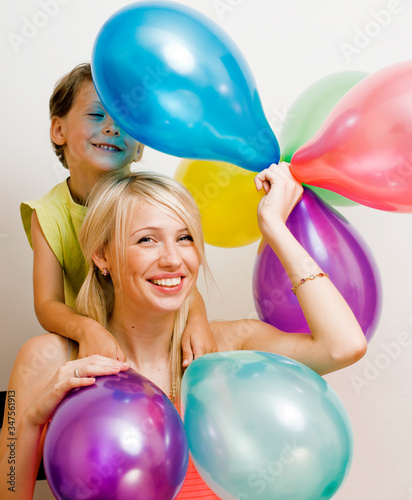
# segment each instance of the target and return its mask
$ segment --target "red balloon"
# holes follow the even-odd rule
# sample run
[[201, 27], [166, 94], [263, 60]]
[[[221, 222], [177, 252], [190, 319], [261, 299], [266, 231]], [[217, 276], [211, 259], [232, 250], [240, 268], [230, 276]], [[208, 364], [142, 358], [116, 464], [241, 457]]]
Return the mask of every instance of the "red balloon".
[[357, 84], [339, 101], [314, 137], [295, 152], [291, 160], [291, 171], [298, 180], [303, 183], [328, 189], [369, 207], [383, 210], [408, 213], [412, 212], [412, 62], [407, 61], [390, 66], [367, 77]]

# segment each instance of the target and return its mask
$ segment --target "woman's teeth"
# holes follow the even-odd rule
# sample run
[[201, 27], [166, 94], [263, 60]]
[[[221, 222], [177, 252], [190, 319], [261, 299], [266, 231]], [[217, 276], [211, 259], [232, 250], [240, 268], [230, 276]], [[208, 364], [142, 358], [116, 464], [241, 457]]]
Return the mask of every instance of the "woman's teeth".
[[163, 279], [159, 279], [149, 280], [153, 283], [157, 285], [162, 286], [171, 287], [179, 285], [181, 282], [181, 277], [176, 277], [178, 278]]

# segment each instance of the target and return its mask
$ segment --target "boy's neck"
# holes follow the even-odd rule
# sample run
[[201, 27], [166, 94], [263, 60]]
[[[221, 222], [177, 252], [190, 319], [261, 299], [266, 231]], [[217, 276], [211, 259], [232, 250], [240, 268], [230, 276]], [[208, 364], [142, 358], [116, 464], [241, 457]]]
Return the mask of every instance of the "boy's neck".
[[[68, 179], [68, 185], [72, 198], [75, 203], [80, 205], [85, 206], [87, 201], [88, 196], [92, 189], [100, 179], [100, 178], [106, 174], [106, 172], [80, 172], [75, 169], [70, 169], [70, 176]], [[128, 172], [125, 170], [125, 174]]]
[[90, 191], [91, 187], [85, 189], [78, 185], [78, 183], [74, 182], [73, 181], [73, 176], [70, 176], [67, 181], [71, 196], [73, 200], [76, 204], [84, 206], [85, 205], [85, 201]]

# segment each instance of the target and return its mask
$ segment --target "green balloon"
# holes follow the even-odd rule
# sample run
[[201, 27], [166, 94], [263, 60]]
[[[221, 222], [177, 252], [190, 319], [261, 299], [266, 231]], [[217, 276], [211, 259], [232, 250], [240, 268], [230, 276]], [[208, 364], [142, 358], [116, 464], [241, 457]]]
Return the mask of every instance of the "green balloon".
[[[337, 103], [351, 88], [368, 75], [368, 73], [359, 71], [344, 71], [329, 75], [315, 82], [305, 90], [301, 94], [293, 103], [285, 117], [284, 123], [279, 135], [279, 140], [281, 148], [281, 161], [290, 162], [293, 155], [298, 148], [303, 145], [314, 136]], [[356, 203], [334, 192], [321, 188], [310, 186], [327, 203], [337, 206], [347, 206], [356, 205]]]
[[343, 207], [346, 206], [352, 206], [357, 205], [357, 203], [339, 194], [321, 187], [311, 186], [307, 186], [313, 191], [322, 199], [330, 205]]

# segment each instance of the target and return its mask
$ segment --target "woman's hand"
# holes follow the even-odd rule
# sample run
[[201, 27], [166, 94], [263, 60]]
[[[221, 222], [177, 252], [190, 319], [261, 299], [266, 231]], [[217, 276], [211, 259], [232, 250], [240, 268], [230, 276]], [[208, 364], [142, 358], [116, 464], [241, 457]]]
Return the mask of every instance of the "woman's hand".
[[40, 427], [45, 425], [51, 418], [59, 404], [71, 389], [93, 385], [95, 381], [95, 377], [99, 376], [116, 374], [121, 371], [125, 371], [130, 367], [129, 363], [122, 363], [116, 360], [98, 355], [94, 355], [89, 357], [68, 362], [59, 368], [56, 373], [42, 392], [41, 396], [31, 403], [26, 410], [27, 416], [31, 423]]
[[269, 231], [273, 230], [273, 226], [279, 222], [285, 223], [288, 217], [293, 209], [302, 197], [303, 189], [302, 185], [294, 178], [290, 171], [289, 163], [282, 162], [279, 166], [275, 164], [257, 174], [255, 178], [255, 184], [258, 191], [263, 188], [266, 194], [259, 203], [258, 210], [258, 216], [259, 226], [264, 237]]

